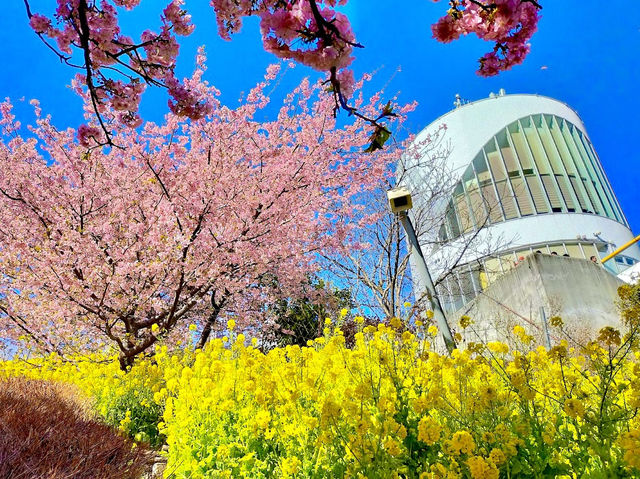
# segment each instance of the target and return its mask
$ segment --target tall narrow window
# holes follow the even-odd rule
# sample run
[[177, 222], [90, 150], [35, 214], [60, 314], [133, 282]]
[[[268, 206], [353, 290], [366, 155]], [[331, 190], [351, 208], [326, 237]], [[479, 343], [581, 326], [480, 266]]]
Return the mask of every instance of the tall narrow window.
[[499, 198], [503, 208], [505, 217], [506, 219], [510, 219], [518, 217], [518, 215], [515, 202], [507, 181], [503, 180], [496, 183], [496, 187], [498, 192]]
[[515, 122], [508, 127], [508, 129], [523, 171], [525, 175], [534, 173], [533, 165], [523, 131], [518, 122]]
[[586, 201], [583, 190], [579, 181], [575, 176], [570, 175], [569, 179], [573, 187], [580, 205], [581, 212], [593, 213], [589, 207]]
[[559, 153], [555, 145], [550, 132], [549, 132], [543, 115], [535, 115], [533, 118], [536, 125], [538, 134], [543, 145], [543, 148], [546, 153], [546, 156], [550, 164], [552, 170], [554, 174], [563, 174], [564, 170]]
[[479, 182], [480, 186], [485, 185], [491, 182], [491, 177], [483, 154], [481, 150], [473, 161], [473, 166]]
[[536, 175], [527, 175], [526, 178], [527, 184], [529, 187], [535, 206], [537, 213], [549, 213], [549, 208], [547, 204], [547, 200], [542, 186], [540, 182], [540, 178]]
[[615, 217], [619, 222], [626, 224], [624, 217], [606, 177], [595, 152], [586, 136], [579, 131], [579, 135], [582, 140], [585, 149], [593, 165], [593, 166], [603, 190], [610, 204]]
[[452, 201], [450, 201], [447, 208], [446, 215], [446, 220], [449, 227], [450, 233], [450, 237], [453, 239], [460, 237], [460, 226], [457, 219]]
[[604, 215], [604, 211], [594, 187], [591, 181], [591, 176], [570, 132], [571, 127], [569, 122], [563, 120], [559, 122], [561, 131], [578, 172], [582, 186], [586, 196], [586, 201], [593, 208], [590, 210], [597, 214]]
[[520, 120], [524, 130], [526, 139], [532, 153], [537, 169], [540, 174], [551, 174], [551, 172], [544, 150], [536, 132], [533, 124], [530, 118], [527, 117]]
[[483, 198], [485, 202], [485, 206], [488, 212], [491, 223], [495, 223], [503, 221], [503, 217], [501, 208], [495, 193], [494, 186], [491, 182], [481, 188]]
[[519, 177], [515, 178], [511, 178], [511, 182], [520, 212], [521, 216], [525, 216], [534, 214], [534, 209], [529, 196], [526, 185], [523, 179]]
[[558, 184], [563, 198], [567, 207], [567, 211], [572, 212], [576, 210], [572, 195], [571, 194], [571, 188], [567, 179], [564, 175], [556, 175], [556, 180]]
[[517, 162], [516, 155], [509, 142], [507, 138], [507, 133], [506, 128], [497, 134], [496, 137], [497, 142], [509, 177], [520, 176], [520, 169]]
[[473, 228], [473, 224], [467, 204], [465, 195], [463, 189], [462, 183], [458, 183], [458, 184], [454, 191], [454, 199], [456, 210], [460, 223], [462, 233], [466, 233]]
[[612, 219], [617, 219], [614, 213], [611, 205], [602, 187], [601, 181], [591, 160], [581, 141], [581, 135], [578, 129], [573, 125], [571, 125], [570, 130], [576, 146], [586, 166], [599, 202], [603, 205], [604, 211], [607, 216]]
[[491, 172], [495, 181], [498, 182], [506, 179], [507, 176], [503, 165], [502, 160], [493, 140], [491, 140], [484, 148], [487, 159], [491, 169]]
[[546, 174], [541, 176], [542, 181], [553, 212], [562, 212], [562, 203], [553, 183], [553, 179], [551, 175]]

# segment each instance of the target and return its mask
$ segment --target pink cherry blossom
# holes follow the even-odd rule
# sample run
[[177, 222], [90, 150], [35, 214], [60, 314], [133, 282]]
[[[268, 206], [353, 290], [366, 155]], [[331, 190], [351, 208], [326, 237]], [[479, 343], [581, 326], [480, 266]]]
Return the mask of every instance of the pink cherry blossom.
[[445, 43], [453, 41], [463, 35], [476, 34], [479, 38], [487, 41], [494, 42], [493, 50], [480, 58], [478, 73], [484, 76], [491, 76], [521, 63], [529, 52], [530, 47], [528, 42], [537, 29], [540, 5], [534, 0], [493, 0], [489, 2], [482, 0], [455, 0], [447, 14], [432, 26], [433, 37]]
[[31, 27], [35, 32], [40, 34], [48, 32], [50, 27], [51, 27], [51, 23], [50, 19], [40, 14], [36, 14], [31, 17], [29, 22]]

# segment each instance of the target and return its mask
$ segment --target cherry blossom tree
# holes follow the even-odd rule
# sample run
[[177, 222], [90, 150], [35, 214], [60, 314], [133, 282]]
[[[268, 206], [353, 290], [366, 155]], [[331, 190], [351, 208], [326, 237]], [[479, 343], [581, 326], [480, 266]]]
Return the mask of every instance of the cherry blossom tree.
[[[99, 147], [103, 140], [96, 120], [87, 127], [89, 133], [73, 129], [57, 130], [34, 101], [36, 121], [26, 138], [9, 102], [1, 103], [0, 184], [0, 335], [44, 351], [64, 353], [111, 346], [117, 347], [123, 369], [162, 337], [177, 338], [189, 334], [188, 325], [196, 325], [200, 346], [205, 343], [221, 310], [231, 312], [239, 324], [249, 321], [273, 293], [295, 298], [315, 268], [314, 254], [338, 246], [356, 224], [348, 219], [360, 200], [388, 174], [401, 145], [365, 153], [371, 135], [363, 119], [343, 126], [336, 125], [331, 98], [324, 94], [322, 84], [305, 81], [287, 97], [274, 121], [258, 121], [255, 116], [270, 102], [264, 91], [278, 73], [278, 67], [271, 67], [264, 80], [247, 95], [242, 105], [232, 109], [221, 104], [216, 90], [202, 81], [203, 66], [184, 85], [209, 105], [205, 117], [188, 120], [176, 113], [168, 113], [163, 124], [146, 123], [136, 130], [117, 123], [118, 110], [103, 105], [103, 117], [114, 125], [113, 140], [119, 147]], [[354, 104], [367, 115], [392, 106], [383, 104], [380, 93], [365, 102], [357, 83]], [[390, 121], [399, 124], [413, 105], [394, 108]], [[276, 278], [278, 292], [270, 286]]]
[[[81, 70], [76, 79], [77, 84], [86, 85], [105, 145], [113, 145], [111, 127], [104, 122], [103, 113], [107, 108], [117, 111], [121, 122], [136, 128], [142, 121], [137, 113], [140, 99], [146, 85], [165, 87], [170, 95], [169, 107], [173, 113], [195, 119], [204, 117], [212, 108], [203, 97], [175, 77], [175, 69], [179, 48], [177, 37], [192, 34], [194, 26], [182, 0], [171, 0], [162, 11], [160, 31], [144, 30], [137, 41], [121, 31], [118, 15], [119, 8], [133, 10], [141, 0], [58, 0], [55, 14], [51, 17], [32, 11], [28, 0], [24, 0], [31, 27], [47, 46], [59, 56], [62, 61]], [[216, 15], [218, 34], [228, 40], [241, 29], [243, 19], [253, 16], [260, 18], [260, 29], [264, 48], [279, 58], [293, 60], [328, 74], [326, 81], [333, 96], [334, 113], [341, 109], [368, 122], [373, 130], [372, 146], [384, 144], [390, 133], [378, 114], [366, 115], [350, 102], [353, 89], [353, 74], [349, 68], [354, 59], [354, 49], [363, 47], [357, 40], [347, 16], [338, 10], [348, 0], [210, 0], [211, 5]], [[478, 73], [489, 77], [522, 62], [529, 50], [528, 41], [536, 30], [541, 6], [536, 0], [449, 0], [449, 11], [432, 28], [434, 38], [442, 42], [449, 42], [467, 34], [473, 34], [494, 44], [493, 49], [481, 58]], [[74, 64], [73, 51], [81, 53], [81, 60]]]

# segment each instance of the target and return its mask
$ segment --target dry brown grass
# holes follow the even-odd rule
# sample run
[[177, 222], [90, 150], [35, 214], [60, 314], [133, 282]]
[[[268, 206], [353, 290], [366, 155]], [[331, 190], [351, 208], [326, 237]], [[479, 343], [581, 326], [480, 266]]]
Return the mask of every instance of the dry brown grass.
[[0, 479], [139, 479], [149, 466], [150, 453], [143, 447], [132, 448], [133, 443], [112, 428], [95, 420], [91, 414], [87, 403], [67, 387], [46, 382], [21, 379], [0, 380]]

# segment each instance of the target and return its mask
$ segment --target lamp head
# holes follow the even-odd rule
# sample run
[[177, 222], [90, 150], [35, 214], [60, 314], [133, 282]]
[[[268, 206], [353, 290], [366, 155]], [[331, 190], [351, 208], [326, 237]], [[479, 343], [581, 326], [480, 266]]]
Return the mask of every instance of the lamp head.
[[412, 202], [412, 197], [410, 191], [405, 186], [400, 186], [387, 191], [387, 195], [389, 203], [390, 210], [394, 213], [399, 213], [411, 209], [413, 205]]

